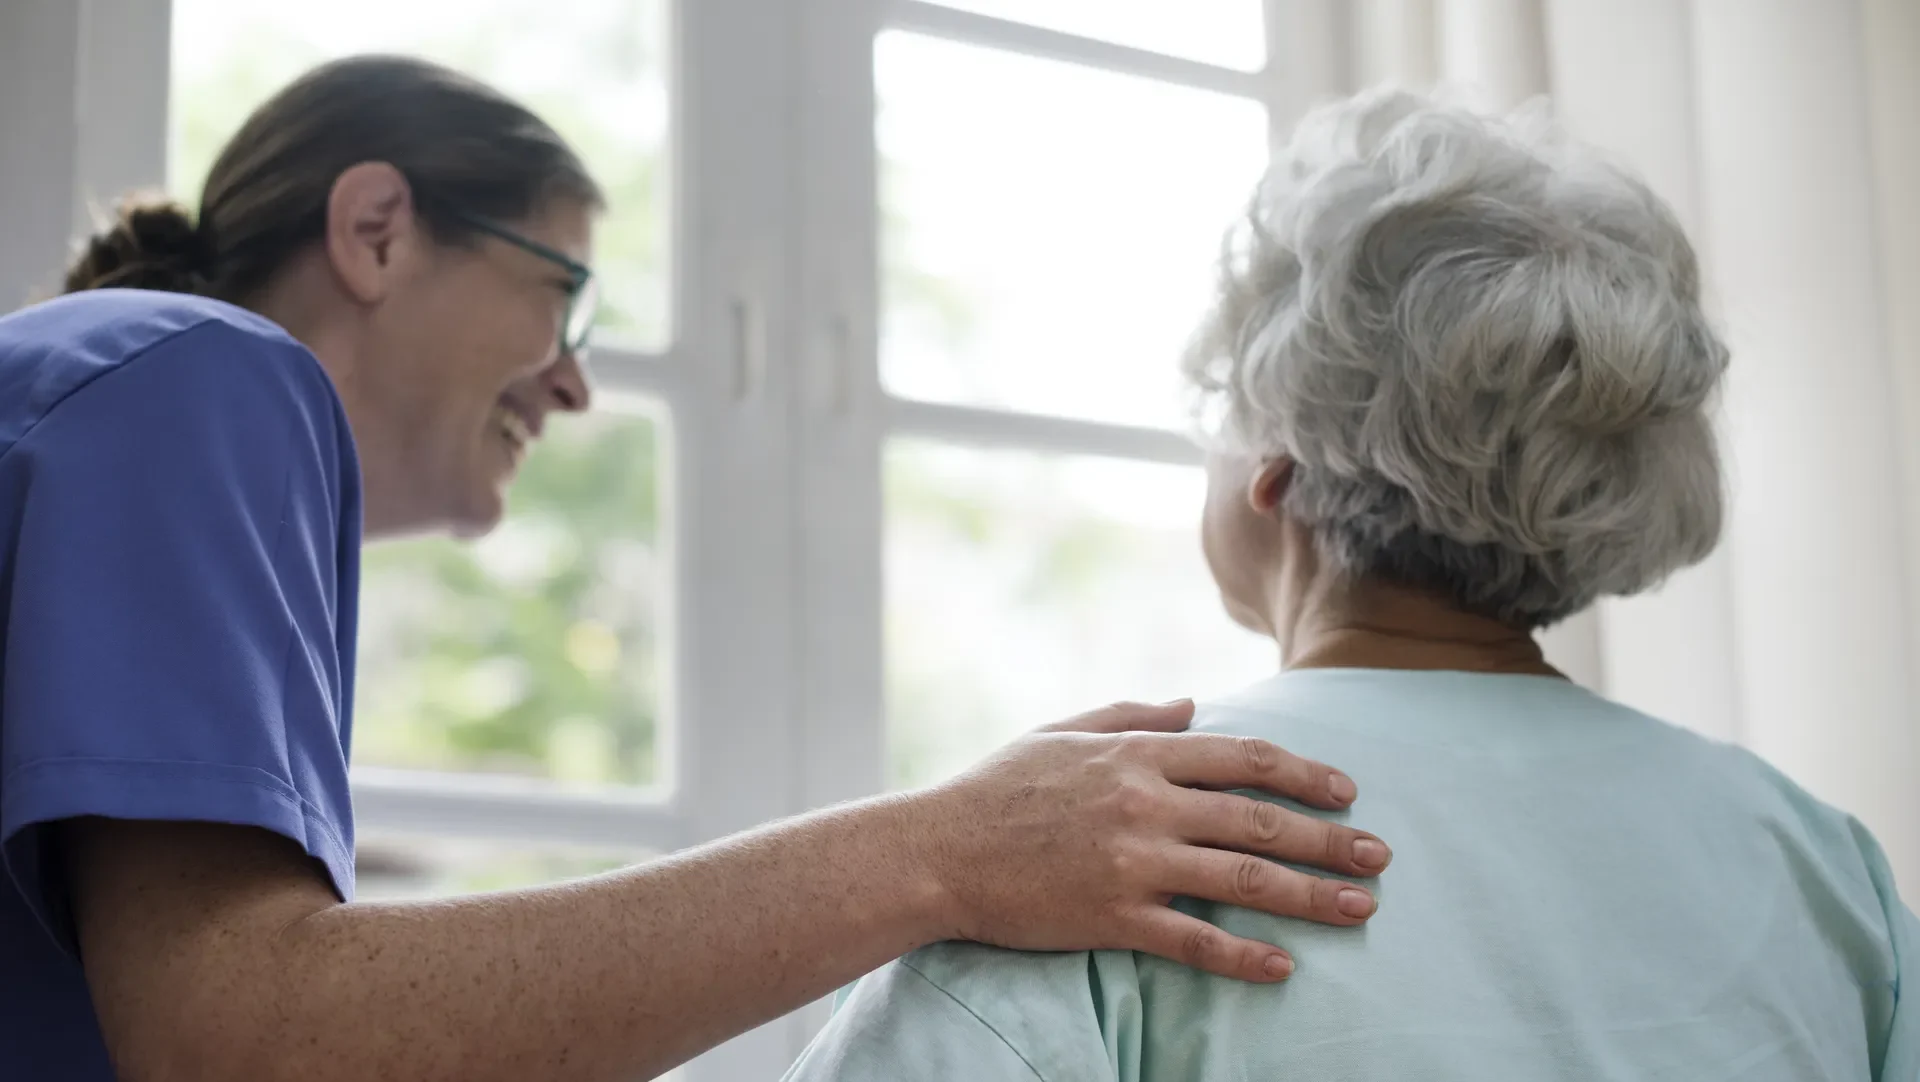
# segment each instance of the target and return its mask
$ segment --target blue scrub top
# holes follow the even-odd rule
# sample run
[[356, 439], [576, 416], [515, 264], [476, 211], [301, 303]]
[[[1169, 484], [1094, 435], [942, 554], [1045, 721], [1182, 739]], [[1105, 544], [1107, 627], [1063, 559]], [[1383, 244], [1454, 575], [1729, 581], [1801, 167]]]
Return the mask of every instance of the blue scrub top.
[[343, 900], [353, 893], [353, 828], [347, 779], [361, 521], [358, 463], [342, 406], [318, 359], [272, 322], [220, 301], [157, 292], [103, 290], [71, 295], [0, 318], [0, 864], [0, 1078], [107, 1081], [112, 1075], [79, 961], [52, 823], [78, 816], [213, 821], [262, 827], [293, 839], [322, 866]]

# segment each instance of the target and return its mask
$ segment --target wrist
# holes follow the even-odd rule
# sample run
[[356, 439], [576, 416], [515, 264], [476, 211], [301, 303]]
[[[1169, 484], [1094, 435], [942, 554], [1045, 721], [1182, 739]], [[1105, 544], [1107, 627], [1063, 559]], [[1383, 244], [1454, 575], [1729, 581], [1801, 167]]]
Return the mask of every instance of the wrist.
[[960, 937], [950, 866], [954, 856], [946, 835], [950, 820], [935, 789], [890, 795], [875, 802], [873, 831], [861, 831], [885, 852], [886, 908], [916, 947]]

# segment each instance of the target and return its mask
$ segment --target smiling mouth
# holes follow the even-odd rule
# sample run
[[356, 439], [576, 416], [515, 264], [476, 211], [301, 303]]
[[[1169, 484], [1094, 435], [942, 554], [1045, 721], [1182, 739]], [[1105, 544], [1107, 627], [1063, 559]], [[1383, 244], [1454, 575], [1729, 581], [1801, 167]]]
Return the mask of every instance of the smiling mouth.
[[518, 453], [523, 454], [538, 436], [524, 418], [516, 410], [504, 405], [497, 405], [493, 412], [493, 419], [499, 432]]

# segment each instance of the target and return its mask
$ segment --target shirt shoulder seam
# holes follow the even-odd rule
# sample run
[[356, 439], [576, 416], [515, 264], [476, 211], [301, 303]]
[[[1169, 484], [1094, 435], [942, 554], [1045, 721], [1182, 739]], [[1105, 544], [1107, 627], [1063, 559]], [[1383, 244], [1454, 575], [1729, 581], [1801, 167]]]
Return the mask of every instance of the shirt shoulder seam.
[[[185, 326], [175, 329], [132, 351], [119, 363], [89, 376], [68, 389], [36, 417], [31, 420], [13, 443], [0, 452], [0, 465], [4, 464], [16, 450], [29, 442], [42, 425], [65, 405], [83, 392], [115, 374], [123, 371], [162, 347], [175, 342], [183, 336], [209, 326], [228, 327], [233, 325], [209, 315]], [[263, 343], [286, 345], [261, 336], [251, 336]]]
[[1004, 1033], [965, 1002], [932, 978], [908, 959], [904, 958], [899, 961], [902, 967], [912, 973], [948, 999], [1000, 1040], [1024, 1065], [1038, 1082], [1047, 1082], [1046, 1077], [1024, 1053]]

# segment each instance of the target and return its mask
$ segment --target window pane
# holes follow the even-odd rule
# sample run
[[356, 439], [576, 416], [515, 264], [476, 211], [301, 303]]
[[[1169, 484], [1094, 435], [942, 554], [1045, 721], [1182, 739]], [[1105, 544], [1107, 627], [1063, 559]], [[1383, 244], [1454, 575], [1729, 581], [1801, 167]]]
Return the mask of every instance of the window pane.
[[1142, 49], [1248, 71], [1260, 70], [1266, 58], [1261, 0], [935, 0], [942, 5]]
[[589, 847], [505, 843], [495, 841], [388, 833], [369, 836], [358, 841], [356, 856], [357, 897], [363, 901], [423, 900], [480, 892], [520, 888], [594, 875], [643, 861], [653, 855], [642, 850], [620, 851]]
[[1176, 372], [1177, 355], [1205, 306], [1222, 233], [1250, 192], [1266, 157], [1265, 110], [1251, 101], [891, 32], [878, 42], [879, 139], [884, 207], [882, 373], [889, 390], [902, 396], [1177, 428], [1184, 420]]
[[1272, 643], [1236, 628], [1223, 612], [1196, 540], [1205, 481], [1197, 469], [1103, 459], [979, 451], [903, 441], [890, 447], [886, 461], [886, 665], [891, 784], [909, 786], [940, 780], [1029, 728], [1118, 699], [1158, 701], [1227, 691], [1273, 672], [1277, 659]]
[[357, 763], [542, 776], [579, 785], [655, 783], [661, 776], [663, 590], [661, 481], [665, 456], [664, 425], [648, 417], [605, 412], [578, 417], [554, 416], [511, 491], [508, 515], [495, 532], [473, 543], [431, 538], [371, 546], [366, 553], [362, 594], [359, 680], [354, 752]]
[[605, 338], [644, 348], [663, 345], [668, 336], [665, 37], [663, 0], [337, 0], [174, 0], [170, 191], [193, 201], [219, 149], [252, 109], [301, 72], [326, 59], [360, 52], [396, 52], [418, 55], [467, 71], [530, 105], [575, 146], [608, 194], [611, 209], [596, 235], [596, 264], [604, 284], [601, 322]]

